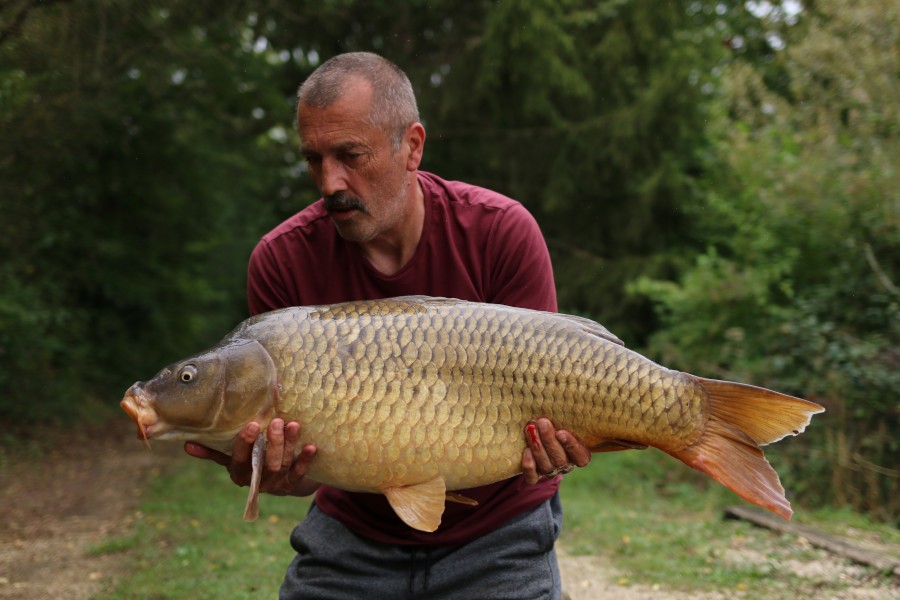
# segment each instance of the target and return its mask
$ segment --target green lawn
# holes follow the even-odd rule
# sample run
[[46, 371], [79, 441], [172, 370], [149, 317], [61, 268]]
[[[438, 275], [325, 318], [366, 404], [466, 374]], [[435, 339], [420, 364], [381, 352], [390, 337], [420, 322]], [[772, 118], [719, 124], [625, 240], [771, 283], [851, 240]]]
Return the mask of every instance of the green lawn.
[[[563, 494], [566, 517], [561, 544], [570, 554], [600, 555], [631, 583], [683, 590], [747, 590], [747, 597], [791, 599], [813, 593], [834, 593], [855, 583], [851, 580], [825, 583], [794, 575], [785, 565], [820, 559], [822, 551], [741, 522], [721, 520], [724, 505], [744, 502], [725, 489], [657, 451], [596, 454], [592, 465], [566, 477]], [[106, 598], [188, 599], [275, 598], [285, 569], [294, 554], [287, 541], [291, 528], [307, 511], [306, 501], [262, 496], [260, 520], [246, 524], [241, 518], [246, 489], [235, 488], [222, 470], [188, 460], [176, 460], [165, 471], [150, 478], [133, 533], [93, 549], [95, 553], [121, 552], [125, 568], [115, 592]], [[796, 519], [839, 532], [851, 527], [900, 547], [900, 534], [892, 528], [869, 523], [865, 518], [841, 512], [812, 513], [796, 506]], [[752, 555], [753, 561], [734, 561], [734, 555]], [[881, 577], [876, 573], [866, 572], [867, 579]]]
[[210, 599], [275, 598], [285, 570], [294, 554], [287, 540], [291, 529], [302, 517], [308, 508], [308, 500], [262, 496], [260, 520], [250, 523], [241, 520], [247, 488], [236, 488], [223, 469], [185, 459], [176, 461], [164, 473], [153, 475], [148, 483], [149, 489], [141, 505], [134, 533], [96, 548], [96, 552], [128, 550], [128, 566], [115, 593], [105, 598], [140, 599]]

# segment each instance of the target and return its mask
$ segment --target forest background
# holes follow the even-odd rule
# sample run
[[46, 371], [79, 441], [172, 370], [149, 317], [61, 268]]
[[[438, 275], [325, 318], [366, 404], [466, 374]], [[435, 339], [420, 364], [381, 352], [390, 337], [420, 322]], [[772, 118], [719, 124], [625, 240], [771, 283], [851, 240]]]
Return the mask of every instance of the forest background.
[[539, 221], [553, 256], [561, 311], [585, 315], [604, 323], [631, 347], [670, 367], [706, 376], [749, 382], [815, 400], [828, 408], [803, 437], [770, 450], [797, 496], [806, 504], [848, 506], [888, 523], [900, 519], [900, 401], [900, 124], [898, 120], [900, 5], [890, 0], [776, 2], [616, 0], [408, 0], [233, 1], [11, 0], [0, 2], [0, 441], [13, 444], [39, 422], [78, 423], [109, 416], [127, 386], [154, 373], [160, 366], [211, 345], [247, 315], [244, 288], [247, 256], [263, 232], [318, 198], [301, 159], [293, 126], [296, 87], [319, 63], [342, 51], [371, 50], [390, 58], [410, 74], [428, 136], [423, 169], [500, 191], [523, 202]]

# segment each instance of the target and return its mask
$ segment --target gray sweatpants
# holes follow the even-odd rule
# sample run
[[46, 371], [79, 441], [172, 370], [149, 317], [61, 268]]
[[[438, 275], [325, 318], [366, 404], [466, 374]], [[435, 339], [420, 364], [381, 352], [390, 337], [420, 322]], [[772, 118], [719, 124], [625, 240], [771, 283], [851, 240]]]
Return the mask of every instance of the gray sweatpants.
[[531, 511], [515, 518], [489, 533], [463, 546], [443, 547], [424, 547], [388, 545], [355, 534], [313, 505], [308, 515], [292, 532], [291, 543], [297, 553], [288, 570], [280, 591], [279, 600], [338, 600], [461, 599], [560, 600], [561, 584], [554, 544], [561, 528], [562, 510], [558, 494]]

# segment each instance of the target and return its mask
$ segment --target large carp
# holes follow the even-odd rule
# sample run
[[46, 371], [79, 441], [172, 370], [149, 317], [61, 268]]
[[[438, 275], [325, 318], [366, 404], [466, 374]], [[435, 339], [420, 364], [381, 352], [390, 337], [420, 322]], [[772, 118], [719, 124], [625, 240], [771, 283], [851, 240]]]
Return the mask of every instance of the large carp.
[[[744, 498], [789, 519], [792, 510], [777, 476], [759, 447], [804, 430], [820, 405], [749, 385], [707, 379], [662, 367], [630, 350], [601, 325], [585, 318], [495, 305], [425, 297], [408, 297], [278, 310], [247, 319], [215, 347], [162, 369], [151, 381], [134, 383], [121, 402], [143, 438], [192, 440], [229, 453], [242, 426], [253, 419], [264, 427], [275, 417], [303, 424], [297, 448], [313, 443], [318, 449], [307, 474], [311, 479], [347, 490], [384, 494], [399, 517], [416, 530], [434, 531], [440, 523], [446, 497], [466, 501], [450, 491], [479, 486], [517, 475], [525, 445], [523, 429], [533, 418], [548, 417], [557, 428], [569, 430], [594, 451], [653, 446], [716, 479]], [[256, 518], [260, 460], [257, 456], [245, 518]], [[265, 451], [264, 433], [258, 439], [254, 454]]]

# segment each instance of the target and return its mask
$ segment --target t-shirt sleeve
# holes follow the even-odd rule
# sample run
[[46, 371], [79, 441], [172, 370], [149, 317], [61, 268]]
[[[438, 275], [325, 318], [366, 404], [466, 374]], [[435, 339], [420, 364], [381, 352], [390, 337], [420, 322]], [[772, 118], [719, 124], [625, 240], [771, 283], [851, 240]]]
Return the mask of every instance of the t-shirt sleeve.
[[496, 221], [488, 238], [487, 254], [490, 280], [490, 295], [489, 302], [525, 308], [555, 312], [557, 308], [556, 290], [549, 253], [543, 236], [535, 219], [521, 204], [515, 204], [505, 210]]
[[248, 279], [247, 286], [249, 313], [254, 315], [269, 311], [291, 306], [274, 253], [266, 241], [262, 240], [257, 245], [251, 255], [248, 267]]

